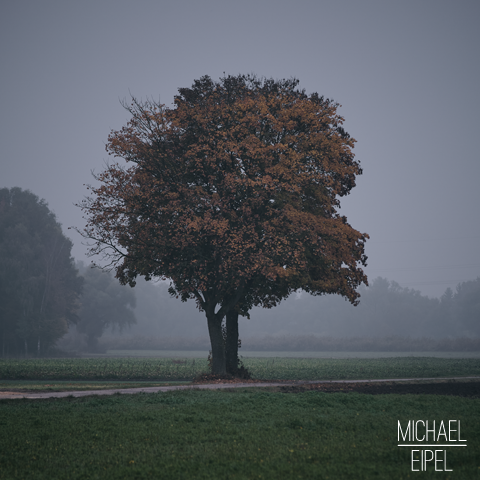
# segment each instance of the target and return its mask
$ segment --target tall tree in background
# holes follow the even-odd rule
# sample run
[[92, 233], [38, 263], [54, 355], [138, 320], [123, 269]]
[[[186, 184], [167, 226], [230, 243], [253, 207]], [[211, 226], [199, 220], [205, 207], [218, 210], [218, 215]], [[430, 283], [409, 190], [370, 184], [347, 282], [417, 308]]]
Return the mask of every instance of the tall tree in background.
[[0, 328], [1, 354], [33, 353], [38, 354], [45, 353], [67, 331], [68, 323], [76, 321], [76, 311], [83, 281], [75, 267], [70, 253], [72, 246], [71, 241], [63, 235], [60, 225], [44, 200], [39, 200], [37, 196], [28, 191], [23, 191], [19, 188], [2, 188], [0, 192]]
[[480, 277], [476, 278], [478, 279], [460, 283], [457, 285], [455, 294], [453, 297], [456, 317], [463, 326], [465, 332], [470, 335], [476, 336], [480, 336]]
[[[171, 281], [170, 292], [184, 300], [192, 298], [206, 315], [212, 349], [213, 373], [224, 374], [227, 369], [226, 359], [238, 341], [238, 314], [246, 314], [253, 305], [271, 307], [300, 287], [312, 294], [338, 293], [356, 304], [358, 296], [355, 287], [368, 280], [359, 265], [365, 265], [364, 243], [368, 236], [352, 228], [345, 217], [338, 214], [339, 198], [350, 192], [361, 169], [352, 152], [354, 141], [342, 127], [343, 119], [337, 112], [338, 104], [315, 93], [310, 95], [298, 89], [298, 80], [272, 80], [240, 75], [223, 77], [216, 83], [207, 76], [195, 81], [191, 88], [180, 88], [172, 110], [152, 101], [139, 102], [134, 99], [127, 108], [132, 116], [126, 127], [110, 134], [107, 146], [108, 154], [125, 159], [131, 166], [126, 168], [115, 162], [95, 178], [102, 183], [81, 205], [88, 219], [83, 235], [93, 241], [90, 253], [104, 255], [122, 283], [134, 284], [137, 276], [166, 278]], [[227, 354], [222, 333], [222, 322], [227, 315]]]
[[95, 352], [98, 348], [98, 340], [109, 326], [121, 330], [137, 322], [133, 310], [136, 305], [135, 295], [133, 290], [118, 283], [110, 273], [94, 268], [86, 268], [81, 265], [79, 269], [85, 281], [82, 295], [80, 299], [81, 305], [78, 315], [79, 319], [76, 327], [78, 332], [86, 335], [88, 351]]

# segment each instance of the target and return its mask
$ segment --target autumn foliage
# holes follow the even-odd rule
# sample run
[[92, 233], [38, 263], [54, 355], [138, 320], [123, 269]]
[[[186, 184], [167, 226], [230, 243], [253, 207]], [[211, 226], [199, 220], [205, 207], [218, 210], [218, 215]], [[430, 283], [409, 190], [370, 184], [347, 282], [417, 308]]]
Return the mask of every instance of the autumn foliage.
[[[229, 355], [238, 341], [238, 313], [246, 315], [253, 305], [272, 307], [299, 287], [313, 294], [337, 293], [356, 303], [358, 296], [356, 287], [367, 279], [360, 266], [365, 265], [364, 244], [368, 236], [353, 229], [338, 212], [339, 198], [350, 192], [361, 169], [352, 152], [354, 141], [342, 127], [343, 119], [337, 112], [338, 104], [315, 93], [310, 95], [297, 88], [298, 80], [277, 81], [241, 75], [223, 77], [217, 83], [206, 76], [194, 82], [191, 88], [180, 88], [173, 109], [152, 101], [140, 102], [134, 99], [126, 107], [132, 115], [128, 124], [120, 130], [111, 132], [106, 148], [109, 154], [127, 160], [127, 167], [114, 162], [96, 177], [101, 185], [91, 189], [92, 195], [81, 204], [88, 222], [83, 235], [92, 240], [91, 253], [106, 256], [121, 282], [134, 285], [137, 276], [165, 278], [171, 280], [171, 292], [184, 300], [193, 298], [206, 315], [212, 347], [214, 374], [226, 372]], [[222, 337], [222, 322], [227, 317], [227, 341]]]

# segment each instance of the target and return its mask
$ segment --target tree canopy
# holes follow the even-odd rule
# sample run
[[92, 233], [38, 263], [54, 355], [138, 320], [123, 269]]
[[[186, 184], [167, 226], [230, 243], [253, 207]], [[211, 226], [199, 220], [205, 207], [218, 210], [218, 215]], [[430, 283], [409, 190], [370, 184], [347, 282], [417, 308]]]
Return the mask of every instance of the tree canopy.
[[366, 264], [364, 245], [368, 235], [355, 230], [339, 212], [339, 197], [349, 194], [362, 170], [352, 151], [355, 141], [342, 127], [344, 119], [337, 113], [338, 104], [315, 93], [308, 95], [298, 88], [298, 80], [260, 79], [252, 75], [225, 76], [216, 82], [207, 76], [195, 81], [191, 88], [180, 88], [173, 109], [153, 101], [140, 102], [135, 99], [126, 107], [132, 116], [125, 128], [110, 133], [106, 147], [109, 154], [125, 159], [131, 166], [113, 163], [97, 176], [101, 186], [91, 187], [92, 195], [81, 204], [88, 220], [83, 235], [92, 240], [90, 254], [104, 254], [122, 283], [135, 284], [136, 276], [167, 278], [171, 283], [171, 293], [185, 300], [192, 298], [206, 315], [212, 347], [214, 373], [225, 373], [225, 346], [222, 334], [223, 317], [245, 315], [253, 305], [272, 307], [299, 287], [312, 294], [338, 293], [354, 303], [358, 301], [356, 287], [367, 280], [361, 266]]
[[45, 353], [60, 338], [65, 334], [69, 323], [77, 321], [76, 312], [78, 306], [78, 299], [82, 286], [82, 279], [75, 268], [70, 252], [72, 247], [71, 241], [63, 235], [61, 227], [45, 202], [32, 193], [16, 187], [11, 189], [6, 188], [0, 189], [0, 326], [1, 354], [35, 353], [40, 354]]

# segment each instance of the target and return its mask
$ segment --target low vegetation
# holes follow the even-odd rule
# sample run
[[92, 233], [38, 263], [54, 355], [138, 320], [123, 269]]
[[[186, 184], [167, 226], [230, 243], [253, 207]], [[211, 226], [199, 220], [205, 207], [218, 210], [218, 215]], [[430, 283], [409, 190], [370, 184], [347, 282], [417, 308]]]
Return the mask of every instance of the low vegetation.
[[[279, 351], [359, 352], [480, 352], [480, 338], [470, 337], [444, 338], [413, 338], [406, 336], [393, 335], [381, 337], [338, 337], [307, 335], [269, 335], [271, 336], [249, 337], [242, 339], [242, 351]], [[99, 346], [100, 351], [115, 350], [210, 350], [208, 337], [201, 338], [170, 337], [134, 335], [107, 337], [101, 339]], [[74, 347], [73, 343], [63, 342], [62, 348], [70, 348]]]
[[[74, 398], [36, 401], [26, 400], [0, 400], [0, 479], [117, 479], [124, 478], [147, 479], [352, 479], [390, 478], [403, 479], [411, 477], [410, 449], [397, 447], [397, 422], [418, 419], [440, 420], [451, 419], [461, 420], [461, 437], [468, 440], [468, 447], [447, 450], [447, 468], [453, 470], [446, 478], [475, 478], [478, 474], [478, 452], [480, 448], [480, 421], [477, 399], [421, 395], [370, 395], [312, 392], [291, 394], [253, 389], [216, 391], [180, 391], [167, 393]], [[439, 478], [431, 465], [421, 478]]]
[[[252, 387], [245, 389], [171, 391], [166, 393], [35, 400], [0, 400], [0, 480], [21, 479], [115, 479], [124, 478], [147, 479], [284, 479], [297, 478], [334, 479], [411, 478], [411, 449], [398, 447], [397, 430], [398, 420], [461, 420], [461, 436], [468, 441], [468, 448], [448, 449], [447, 468], [453, 470], [447, 478], [475, 478], [478, 473], [477, 459], [480, 446], [480, 418], [478, 414], [478, 399], [436, 395], [373, 395], [353, 393], [330, 393], [289, 389], [277, 390]], [[22, 388], [32, 390], [79, 390], [159, 385], [161, 380], [189, 380], [207, 368], [207, 361], [195, 359], [101, 359], [0, 360], [0, 388]], [[401, 357], [377, 359], [327, 359], [259, 358], [245, 359], [245, 363], [257, 379], [330, 379], [428, 377], [480, 375], [480, 359], [454, 359]], [[434, 479], [440, 474], [431, 466], [421, 477]]]
[[[411, 378], [446, 377], [480, 375], [480, 358], [461, 359], [424, 357], [373, 358], [363, 359], [354, 359], [282, 358], [245, 358], [244, 363], [253, 378], [271, 380], [316, 380], [349, 379]], [[206, 359], [126, 358], [92, 358], [88, 359], [16, 359], [0, 360], [0, 380], [108, 380], [189, 381], [208, 370]]]

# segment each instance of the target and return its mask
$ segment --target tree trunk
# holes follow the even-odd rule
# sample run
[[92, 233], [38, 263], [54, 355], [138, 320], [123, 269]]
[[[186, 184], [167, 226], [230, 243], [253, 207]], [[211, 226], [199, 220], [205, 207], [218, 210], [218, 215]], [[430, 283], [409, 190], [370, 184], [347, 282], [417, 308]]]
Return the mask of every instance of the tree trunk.
[[226, 352], [226, 370], [228, 374], [235, 376], [238, 371], [238, 340], [239, 336], [238, 329], [238, 318], [239, 314], [236, 309], [233, 309], [226, 314], [226, 346], [225, 344]]
[[222, 376], [226, 375], [226, 367], [225, 348], [222, 333], [222, 318], [217, 315], [212, 313], [213, 314], [207, 315], [208, 328], [212, 351], [212, 374]]

